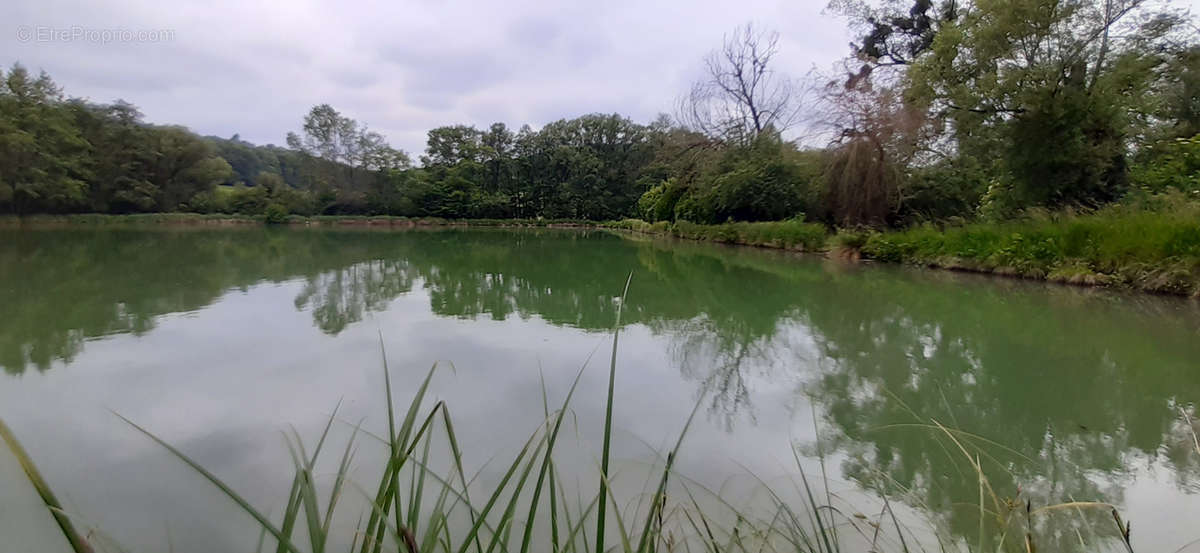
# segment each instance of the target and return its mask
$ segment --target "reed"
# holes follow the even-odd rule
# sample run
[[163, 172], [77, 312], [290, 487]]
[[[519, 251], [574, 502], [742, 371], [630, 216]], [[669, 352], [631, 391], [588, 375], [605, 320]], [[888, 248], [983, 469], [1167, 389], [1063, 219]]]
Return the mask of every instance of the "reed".
[[[1133, 551], [1130, 526], [1110, 503], [1068, 502], [1034, 507], [1031, 497], [1006, 497], [992, 486], [985, 464], [1000, 465], [987, 449], [1023, 456], [983, 437], [913, 415], [916, 421], [878, 429], [928, 431], [949, 454], [960, 456], [978, 481], [979, 534], [973, 544], [961, 537], [919, 538], [893, 509], [887, 481], [878, 485], [877, 515], [863, 515], [864, 508], [834, 494], [821, 451], [819, 477], [806, 471], [800, 454], [793, 448], [796, 472], [790, 489], [772, 485], [752, 474], [769, 500], [751, 507], [736, 506], [724, 496], [674, 471], [686, 436], [704, 398], [699, 398], [672, 446], [649, 477], [635, 506], [624, 505], [613, 495], [612, 444], [620, 323], [620, 309], [613, 329], [601, 453], [595, 487], [579, 489], [569, 486], [560, 474], [555, 455], [579, 382], [589, 363], [585, 361], [556, 409], [552, 409], [543, 383], [543, 419], [510, 460], [497, 466], [503, 475], [483, 497], [472, 499], [471, 491], [479, 474], [468, 474], [450, 410], [443, 401], [428, 401], [430, 383], [440, 367], [433, 365], [420, 380], [404, 383], [414, 392], [406, 405], [397, 402], [387, 355], [380, 337], [386, 407], [386, 435], [378, 435], [338, 418], [339, 403], [312, 447], [294, 429], [284, 435], [292, 460], [291, 486], [278, 517], [265, 514], [236, 490], [178, 448], [133, 421], [116, 415], [212, 484], [261, 527], [258, 552], [273, 545], [276, 553], [343, 551], [347, 542], [351, 553], [610, 553], [662, 553], [671, 552], [744, 553], [789, 552], [804, 553], [876, 552], [947, 551], [1037, 551], [1036, 521], [1059, 512], [1108, 511], [1117, 530], [1098, 528], [1128, 553]], [[12, 449], [77, 553], [91, 553], [92, 547], [78, 532], [12, 433], [0, 422], [0, 437]], [[387, 455], [371, 493], [350, 477], [361, 440], [383, 443]], [[331, 485], [323, 492], [317, 481], [334, 425], [341, 422], [351, 426], [350, 436], [334, 460]], [[333, 524], [338, 512], [356, 504], [365, 507], [349, 536]], [[346, 501], [348, 491], [357, 491], [363, 501]], [[445, 459], [440, 470], [433, 458]], [[630, 276], [620, 303], [629, 292]], [[1190, 428], [1189, 413], [1180, 410]]]

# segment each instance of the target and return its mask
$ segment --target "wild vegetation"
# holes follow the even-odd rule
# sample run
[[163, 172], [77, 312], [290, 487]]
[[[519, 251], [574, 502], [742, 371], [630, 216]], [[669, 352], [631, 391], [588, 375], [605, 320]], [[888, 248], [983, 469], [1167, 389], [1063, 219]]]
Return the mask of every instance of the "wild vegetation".
[[1020, 220], [993, 224], [971, 224], [940, 230], [930, 226], [920, 226], [898, 232], [870, 234], [861, 240], [861, 251], [870, 257], [885, 261], [900, 261], [939, 267], [991, 272], [1080, 284], [1126, 284], [1148, 291], [1187, 295], [1200, 294], [1200, 213], [1195, 202], [1176, 206], [1144, 210], [1123, 206], [1114, 206], [1083, 215], [1060, 213], [1029, 213]]
[[[555, 410], [543, 389], [544, 424], [534, 430], [492, 487], [479, 490], [462, 459], [470, 451], [457, 441], [449, 405], [440, 400], [429, 406], [426, 397], [436, 364], [420, 382], [409, 382], [413, 397], [402, 413], [394, 404], [392, 382], [384, 353], [384, 392], [387, 398], [386, 433], [377, 434], [338, 418], [336, 407], [311, 451], [294, 430], [285, 440], [294, 463], [291, 487], [278, 517], [266, 514], [217, 476], [169, 442], [119, 414], [115, 415], [163, 448], [218, 489], [261, 528], [257, 552], [273, 543], [275, 551], [293, 553], [349, 550], [353, 552], [461, 553], [489, 551], [635, 552], [640, 553], [700, 550], [711, 553], [757, 550], [832, 553], [846, 551], [1033, 551], [1062, 544], [1062, 536], [1042, 526], [1059, 512], [1071, 512], [1080, 547], [1133, 551], [1130, 525], [1112, 504], [1101, 501], [1072, 501], [1035, 507], [1020, 491], [995, 488], [983, 461], [999, 463], [987, 451], [998, 445], [978, 435], [947, 427], [933, 418], [908, 425], [923, 429], [949, 456], [962, 458], [979, 487], [977, 541], [945, 534], [932, 523], [918, 528], [898, 514], [883, 494], [869, 505], [853, 503], [833, 492], [821, 458], [821, 474], [807, 475], [798, 449], [793, 449], [797, 472], [792, 489], [775, 488], [760, 480], [767, 501], [741, 507], [672, 470], [703, 397], [684, 422], [674, 446], [664, 454], [636, 498], [619, 498], [611, 488], [617, 475], [609, 470], [620, 311], [614, 332], [597, 485], [577, 489], [561, 477], [554, 457], [571, 412], [572, 398], [587, 362]], [[10, 431], [0, 421], [0, 438], [19, 460], [74, 552], [121, 551], [120, 545], [97, 528], [78, 529], [35, 467]], [[374, 495], [348, 476], [362, 439], [382, 443], [387, 458]], [[320, 457], [335, 423], [353, 427], [334, 469]], [[335, 512], [349, 504], [364, 508], [348, 535], [339, 535]], [[1180, 411], [1200, 457], [1200, 446], [1187, 411]], [[365, 499], [355, 502], [354, 490]], [[1081, 529], [1090, 535], [1086, 544]]]
[[700, 225], [683, 221], [672, 223], [665, 221], [651, 224], [637, 219], [603, 223], [601, 227], [653, 234], [659, 234], [694, 240], [812, 252], [823, 251], [827, 245], [828, 237], [826, 229], [823, 225], [795, 220], [773, 222], [741, 223], [732, 222], [718, 225]]
[[[1045, 507], [1075, 500], [1132, 505], [1140, 466], [1159, 466], [1186, 490], [1200, 478], [1200, 464], [1181, 407], [1193, 421], [1200, 388], [1193, 361], [1200, 353], [1194, 311], [1154, 297], [1121, 297], [1064, 287], [1029, 287], [1013, 280], [982, 284], [962, 275], [898, 270], [860, 270], [835, 264], [797, 263], [773, 252], [653, 240], [627, 240], [601, 232], [450, 230], [425, 233], [372, 232], [364, 230], [281, 231], [271, 228], [193, 231], [73, 227], [35, 232], [7, 232], [0, 244], [0, 303], [10, 308], [0, 326], [0, 365], [16, 384], [88, 366], [89, 350], [105, 348], [98, 338], [120, 334], [147, 335], [172, 324], [172, 313], [201, 313], [241, 290], [291, 288], [266, 299], [280, 320], [310, 325], [331, 337], [360, 330], [403, 297], [428, 297], [417, 309], [438, 318], [482, 321], [545, 320], [547, 334], [562, 327], [596, 334], [611, 329], [619, 308], [623, 327], [652, 334], [669, 345], [665, 363], [697, 391], [698, 419], [745, 428], [769, 403], [760, 384], [766, 377], [772, 390], [809, 395], [820, 421], [820, 441], [798, 448], [803, 458], [837, 450], [829, 465], [836, 495], [826, 500], [824, 477], [804, 464], [819, 507], [833, 501], [844, 551], [866, 551], [848, 524], [878, 523], [889, 533], [884, 551], [902, 551], [883, 498], [897, 511], [901, 525], [927, 537], [926, 524], [943, 531], [948, 550], [979, 550], [980, 518], [976, 455], [995, 495], [986, 491], [985, 542], [1002, 538], [1000, 513], [1010, 528], [1004, 549], [1023, 551], [1024, 501], [1032, 502], [1033, 540], [1039, 551], [1096, 551], [1102, 542], [1122, 551], [1110, 510], [1096, 505], [1075, 509]], [[356, 480], [374, 498], [388, 448], [364, 431], [383, 437], [387, 424], [381, 401], [357, 433]], [[576, 424], [574, 412], [564, 420], [551, 470], [585, 472], [584, 506], [597, 494], [597, 463], [575, 456], [575, 441], [599, 435], [600, 424]], [[432, 507], [443, 486], [433, 474], [462, 486], [448, 450], [441, 409], [455, 407], [428, 399], [418, 415], [422, 423], [435, 406], [425, 505]], [[739, 534], [770, 528], [774, 510], [748, 510], [728, 493], [718, 494], [733, 510], [696, 485], [692, 490], [712, 525], [729, 533], [736, 511], [747, 515]], [[330, 490], [357, 418], [345, 414], [335, 423], [315, 465], [322, 525]], [[682, 486], [697, 475], [686, 470], [671, 476], [665, 525], [679, 539], [699, 539], [684, 515], [691, 502]], [[621, 516], [631, 534], [645, 526], [629, 505], [654, 494], [625, 463], [619, 481]], [[347, 482], [328, 536], [330, 543], [351, 542], [362, 494]], [[519, 436], [469, 490], [478, 512], [529, 436]], [[285, 460], [279, 497], [237, 489], [280, 530], [292, 465]], [[188, 455], [212, 464], [213, 452], [154, 419], [134, 418]], [[417, 391], [427, 367], [392, 373], [395, 396], [404, 403]], [[803, 521], [807, 502], [786, 480], [767, 478], [786, 505]], [[459, 443], [465, 465], [476, 467], [496, 450], [474, 443]], [[603, 410], [603, 402], [584, 402], [582, 389], [568, 407], [584, 420]], [[530, 473], [513, 521], [524, 521], [539, 465]], [[549, 518], [537, 519], [531, 548], [549, 549]], [[562, 404], [572, 375], [551, 388], [548, 420]], [[470, 527], [469, 509], [458, 504], [451, 535], [460, 539]], [[56, 454], [63, 440], [38, 441], [25, 430], [33, 453]], [[208, 468], [228, 482], [246, 481], [239, 468], [219, 463]], [[637, 273], [627, 300], [615, 303], [612, 293], [631, 269]], [[1154, 542], [1140, 512], [1133, 515], [1134, 539]], [[310, 549], [301, 505], [293, 543]], [[792, 390], [797, 362], [812, 368], [812, 380]], [[407, 518], [413, 467], [408, 465], [400, 489]], [[687, 437], [676, 459], [685, 467], [698, 461]], [[610, 546], [621, 547], [617, 516], [609, 512]], [[244, 447], [287, 452], [269, 430], [264, 444]], [[59, 481], [54, 490], [62, 498], [87, 494]], [[636, 407], [619, 393], [613, 404], [616, 416]], [[630, 383], [640, 371], [622, 364], [616, 378]], [[571, 486], [566, 490], [572, 521], [580, 510]], [[931, 521], [903, 515], [910, 508], [924, 508]], [[549, 487], [544, 487], [539, 516], [548, 517]], [[507, 491], [491, 512], [499, 518], [510, 498]], [[421, 544], [428, 512], [412, 530]], [[971, 455], [961, 455], [949, 435], [961, 440]], [[408, 463], [424, 462], [422, 442]], [[464, 436], [462, 413], [450, 423]], [[775, 509], [767, 493], [757, 509]], [[594, 518], [578, 534], [594, 535]], [[617, 447], [613, 458], [629, 457], [629, 449]], [[309, 460], [315, 441], [305, 434]], [[847, 497], [847, 488], [871, 491]], [[388, 361], [411, 359], [408, 350]], [[54, 464], [44, 467], [54, 485]], [[575, 481], [554, 477], [560, 488]], [[674, 424], [683, 427], [686, 406]], [[397, 407], [397, 431], [405, 410]], [[253, 551], [254, 535], [242, 541]]]

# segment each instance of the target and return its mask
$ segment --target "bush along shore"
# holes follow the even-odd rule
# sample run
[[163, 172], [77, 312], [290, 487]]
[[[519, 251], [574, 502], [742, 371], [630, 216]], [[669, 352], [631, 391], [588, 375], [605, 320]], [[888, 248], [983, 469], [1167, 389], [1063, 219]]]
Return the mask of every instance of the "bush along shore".
[[1028, 211], [1024, 216], [1000, 222], [976, 222], [940, 227], [929, 224], [891, 231], [838, 229], [833, 233], [825, 224], [797, 220], [766, 222], [732, 222], [707, 226], [683, 221], [650, 223], [637, 219], [602, 222], [573, 219], [448, 219], [432, 217], [360, 216], [288, 216], [277, 219], [264, 216], [170, 213], [120, 215], [86, 214], [0, 217], [0, 228], [140, 225], [223, 226], [273, 224], [300, 226], [395, 228], [475, 227], [604, 229], [710, 242], [824, 254], [845, 259], [859, 259], [992, 274], [1079, 285], [1120, 287], [1155, 293], [1200, 297], [1200, 203], [1181, 198], [1156, 197], [1150, 202], [1118, 204], [1087, 213]]
[[861, 259], [1026, 278], [1078, 285], [1124, 287], [1148, 292], [1200, 297], [1200, 205], [1188, 202], [1175, 202], [1169, 205], [1141, 206], [1117, 205], [1087, 214], [1064, 212], [1029, 212], [1023, 217], [999, 223], [980, 222], [944, 227], [925, 225], [897, 231], [857, 230], [842, 229], [831, 235], [823, 225], [803, 222], [731, 223], [719, 225], [697, 225], [685, 222], [649, 224], [639, 220], [625, 220], [602, 225], [611, 228], [697, 240], [812, 252], [825, 252], [842, 259]]
[[623, 230], [647, 234], [670, 236], [684, 239], [810, 252], [821, 252], [826, 251], [829, 235], [826, 227], [821, 224], [795, 220], [772, 222], [735, 222], [713, 225], [702, 225], [685, 221], [648, 223], [638, 219], [627, 219], [619, 221], [602, 223], [601, 227], [610, 229]]
[[410, 228], [417, 227], [468, 227], [545, 228], [600, 228], [601, 222], [573, 219], [450, 219], [435, 217], [422, 217], [350, 215], [334, 215], [312, 216], [286, 215], [279, 217], [266, 215], [175, 213], [116, 214], [80, 214], [13, 216], [0, 216], [0, 228], [47, 228], [68, 227], [149, 225], [208, 226], [269, 225]]
[[1054, 213], [1031, 213], [1020, 219], [997, 223], [975, 223], [941, 229], [925, 226], [884, 233], [850, 234], [839, 240], [859, 247], [863, 257], [886, 262], [900, 262], [930, 267], [990, 273], [1073, 284], [1122, 286], [1149, 292], [1200, 297], [1200, 204], [1178, 203], [1171, 206], [1148, 209], [1134, 206], [1116, 205], [1088, 214]]

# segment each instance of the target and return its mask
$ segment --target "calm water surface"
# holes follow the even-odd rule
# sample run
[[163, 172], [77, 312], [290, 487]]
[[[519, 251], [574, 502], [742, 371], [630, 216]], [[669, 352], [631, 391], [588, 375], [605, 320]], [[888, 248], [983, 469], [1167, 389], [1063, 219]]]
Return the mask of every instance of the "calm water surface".
[[[1200, 460], [1180, 409], [1195, 417], [1200, 394], [1200, 309], [1192, 302], [889, 267], [851, 266], [786, 254], [567, 231], [354, 231], [253, 229], [225, 230], [3, 230], [0, 238], [0, 410], [70, 509], [132, 550], [218, 551], [253, 551], [255, 527], [205, 482], [113, 416], [110, 409], [145, 425], [225, 478], [263, 509], [279, 513], [292, 467], [280, 433], [291, 425], [313, 438], [340, 399], [343, 418], [383, 431], [380, 335], [403, 397], [433, 363], [443, 361], [432, 390], [451, 407], [470, 468], [482, 469], [482, 488], [500, 476], [485, 463], [512, 455], [542, 420], [542, 378], [552, 398], [561, 397], [591, 352], [600, 349], [582, 378], [571, 418], [575, 466], [593, 470], [603, 412], [608, 350], [621, 287], [632, 270], [619, 353], [614, 448], [618, 469], [633, 473], [655, 459], [650, 449], [669, 447], [696, 401], [703, 403], [678, 465], [680, 473], [714, 488], [748, 486], [750, 472], [769, 481], [795, 474], [794, 445], [811, 461], [823, 453], [836, 492], [846, 497], [880, 490], [896, 503], [925, 511], [949, 536], [974, 543], [978, 533], [978, 480], [970, 465], [932, 421], [972, 434], [991, 486], [1001, 495], [1032, 499], [1036, 505], [1069, 500], [1114, 502], [1132, 522], [1135, 549], [1169, 552], [1200, 536]], [[1085, 521], [1108, 517], [1069, 511], [1040, 519], [1046, 550], [1090, 550], [1095, 539]], [[367, 443], [353, 477], [372, 489], [377, 467]]]

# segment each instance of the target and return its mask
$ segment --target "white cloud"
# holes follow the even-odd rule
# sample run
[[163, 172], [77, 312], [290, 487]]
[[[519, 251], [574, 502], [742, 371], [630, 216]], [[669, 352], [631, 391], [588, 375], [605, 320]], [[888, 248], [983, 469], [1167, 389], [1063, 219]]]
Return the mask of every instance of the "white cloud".
[[[80, 0], [11, 0], [0, 7], [0, 19], [9, 27], [0, 39], [5, 65], [18, 61], [33, 69], [45, 69], [72, 95], [103, 102], [122, 98], [139, 106], [151, 122], [183, 124], [200, 133], [227, 136], [237, 133], [252, 142], [281, 144], [311, 105], [327, 103], [387, 136], [394, 144], [414, 152], [422, 150], [427, 129], [460, 122], [482, 127], [501, 120], [514, 128], [592, 112], [618, 112], [643, 122], [671, 109], [675, 99], [699, 72], [701, 59], [736, 25], [749, 21], [782, 33], [778, 68], [799, 77], [814, 67], [825, 69], [847, 52], [849, 39], [843, 20], [823, 14], [825, 0], [781, 2], [767, 0], [643, 2], [639, 1], [579, 2], [423, 0], [346, 2], [213, 0], [186, 3], [139, 0], [110, 0], [101, 4]], [[173, 29], [174, 41], [158, 43], [21, 42], [16, 35], [19, 27]]]

